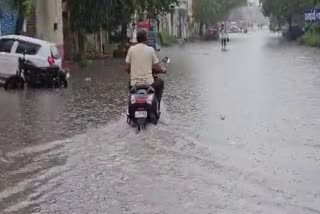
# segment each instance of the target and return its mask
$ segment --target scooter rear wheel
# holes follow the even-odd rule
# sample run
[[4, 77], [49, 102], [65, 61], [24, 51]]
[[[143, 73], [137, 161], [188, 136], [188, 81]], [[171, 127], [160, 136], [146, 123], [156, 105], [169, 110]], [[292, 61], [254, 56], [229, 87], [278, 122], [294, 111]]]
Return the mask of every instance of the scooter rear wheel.
[[138, 119], [136, 122], [137, 126], [137, 130], [138, 132], [142, 131], [146, 129], [146, 120], [144, 119]]

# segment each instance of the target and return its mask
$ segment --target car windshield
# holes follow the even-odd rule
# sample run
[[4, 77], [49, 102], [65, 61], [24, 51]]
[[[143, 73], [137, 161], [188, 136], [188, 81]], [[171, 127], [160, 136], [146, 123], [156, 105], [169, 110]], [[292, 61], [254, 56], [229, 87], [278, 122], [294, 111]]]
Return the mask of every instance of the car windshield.
[[17, 48], [16, 53], [23, 54], [32, 55], [36, 55], [38, 52], [41, 46], [33, 43], [22, 41], [17, 41], [19, 42]]

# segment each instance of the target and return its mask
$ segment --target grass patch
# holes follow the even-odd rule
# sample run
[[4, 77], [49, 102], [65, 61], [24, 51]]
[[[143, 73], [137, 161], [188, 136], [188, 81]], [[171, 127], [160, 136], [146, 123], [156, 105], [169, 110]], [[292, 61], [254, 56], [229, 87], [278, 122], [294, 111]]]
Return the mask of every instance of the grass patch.
[[177, 43], [177, 39], [176, 37], [164, 32], [160, 33], [158, 33], [157, 38], [158, 36], [157, 40], [160, 41], [161, 45], [164, 46], [170, 46], [176, 43]]
[[299, 41], [302, 44], [307, 45], [313, 47], [320, 47], [320, 26], [317, 24], [312, 24], [308, 26], [307, 29], [306, 33], [303, 35]]
[[92, 64], [92, 60], [89, 59], [86, 54], [82, 53], [83, 54], [79, 53], [75, 58], [75, 60], [79, 65], [81, 68], [85, 68]]
[[300, 42], [303, 42], [301, 43], [312, 47], [320, 47], [320, 33], [316, 31], [308, 31], [308, 33], [307, 31], [301, 39]]

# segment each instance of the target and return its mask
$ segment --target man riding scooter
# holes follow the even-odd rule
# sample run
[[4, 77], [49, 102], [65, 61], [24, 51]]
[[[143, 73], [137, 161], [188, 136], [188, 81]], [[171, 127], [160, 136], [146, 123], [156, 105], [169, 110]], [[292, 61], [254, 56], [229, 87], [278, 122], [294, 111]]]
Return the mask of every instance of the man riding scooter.
[[164, 88], [164, 81], [159, 78], [154, 78], [153, 73], [160, 73], [164, 72], [156, 55], [154, 48], [147, 45], [147, 34], [145, 30], [139, 30], [137, 33], [137, 44], [129, 48], [128, 53], [126, 58], [126, 62], [128, 65], [128, 72], [130, 75], [130, 89], [140, 83], [145, 83], [150, 85], [155, 91], [155, 95], [160, 105], [161, 100]]

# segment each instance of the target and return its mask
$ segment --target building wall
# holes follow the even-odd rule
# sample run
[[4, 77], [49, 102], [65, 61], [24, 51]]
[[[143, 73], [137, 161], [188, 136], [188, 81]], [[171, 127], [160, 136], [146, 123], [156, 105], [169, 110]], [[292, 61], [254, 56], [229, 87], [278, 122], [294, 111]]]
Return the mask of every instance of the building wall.
[[0, 0], [0, 35], [3, 35], [14, 34], [15, 30], [15, 26], [17, 18], [17, 12], [12, 9], [12, 7], [11, 0]]
[[23, 33], [27, 36], [33, 37], [36, 37], [36, 32], [37, 34], [36, 27], [36, 15], [35, 8], [32, 8], [32, 10], [30, 16], [31, 17], [28, 17], [25, 24], [26, 24], [25, 27], [26, 32]]
[[62, 6], [62, 0], [36, 0], [36, 12], [35, 10], [36, 16], [36, 37], [45, 40], [55, 43], [58, 45], [61, 55], [64, 56], [64, 44], [63, 29]]

